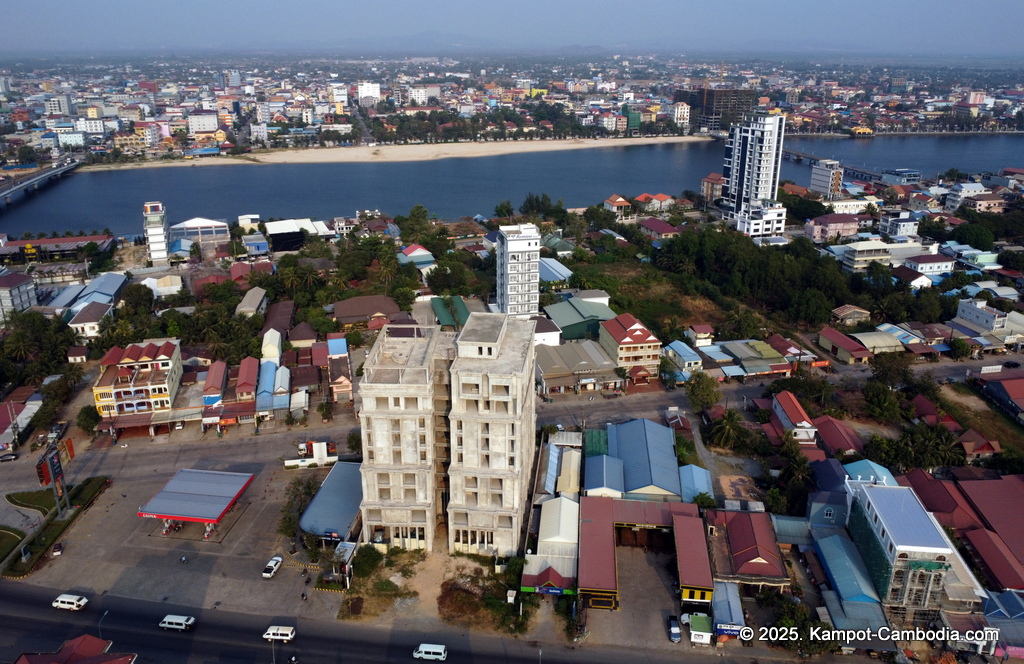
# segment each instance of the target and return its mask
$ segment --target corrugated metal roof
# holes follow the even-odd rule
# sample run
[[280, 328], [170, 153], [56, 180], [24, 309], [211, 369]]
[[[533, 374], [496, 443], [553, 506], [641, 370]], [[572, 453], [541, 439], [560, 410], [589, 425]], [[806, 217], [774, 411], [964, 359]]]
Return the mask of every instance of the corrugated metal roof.
[[895, 478], [887, 468], [869, 460], [863, 460], [844, 465], [844, 469], [851, 478], [855, 480], [884, 482], [886, 485], [893, 486], [897, 485]]
[[451, 308], [458, 325], [463, 326], [468, 322], [470, 313], [463, 298], [459, 296], [453, 296], [451, 299]]
[[684, 502], [693, 502], [695, 496], [700, 493], [706, 493], [712, 497], [715, 495], [712, 482], [711, 473], [707, 470], [696, 465], [690, 464], [680, 467], [678, 471], [680, 480], [681, 490], [681, 495]]
[[622, 460], [608, 455], [586, 457], [585, 470], [585, 482], [584, 487], [587, 492], [605, 489], [614, 491], [620, 494], [625, 492], [625, 486], [623, 464]]
[[151, 500], [141, 507], [138, 514], [144, 517], [167, 518], [216, 524], [255, 478], [253, 474], [191, 469], [181, 469], [174, 476]]
[[897, 548], [902, 547], [943, 551], [949, 551], [950, 547], [940, 528], [925, 510], [913, 490], [908, 487], [865, 484], [861, 486]]
[[430, 300], [431, 308], [438, 325], [454, 328], [457, 326], [455, 318], [447, 306], [443, 298], [439, 297], [435, 297]]
[[879, 603], [880, 599], [871, 581], [864, 563], [853, 541], [843, 535], [835, 535], [818, 540], [815, 544], [822, 563], [826, 570], [834, 590], [838, 593], [843, 602], [864, 602]]
[[557, 282], [562, 281], [566, 281], [572, 276], [573, 272], [554, 258], [539, 258], [539, 277], [541, 281]]
[[739, 584], [715, 581], [712, 605], [715, 626], [727, 625], [745, 626], [745, 621], [739, 589]]
[[579, 543], [580, 505], [569, 498], [560, 497], [544, 503], [541, 508], [538, 542]]
[[354, 523], [359, 516], [362, 497], [362, 485], [360, 475], [360, 464], [356, 463], [339, 462], [333, 466], [300, 519], [300, 526], [304, 531], [329, 536], [335, 532], [342, 539], [346, 538]]
[[603, 429], [586, 429], [583, 435], [584, 443], [583, 441], [585, 457], [589, 458], [595, 456], [608, 454], [608, 439], [607, 430]]
[[630, 492], [653, 486], [676, 495], [681, 495], [678, 471], [678, 465], [674, 449], [674, 431], [668, 427], [645, 419], [639, 419], [620, 424], [608, 424], [609, 454], [623, 460], [625, 491]]
[[712, 589], [714, 584], [707, 542], [705, 537], [703, 520], [698, 516], [688, 516], [676, 514], [673, 518], [673, 527], [677, 560], [677, 569], [680, 586]]

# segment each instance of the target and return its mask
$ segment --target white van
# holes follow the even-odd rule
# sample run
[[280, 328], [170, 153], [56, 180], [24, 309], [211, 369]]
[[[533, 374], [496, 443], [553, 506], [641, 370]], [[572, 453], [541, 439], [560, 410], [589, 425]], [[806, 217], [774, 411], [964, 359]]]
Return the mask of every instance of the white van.
[[289, 642], [294, 639], [295, 633], [295, 628], [288, 626], [270, 626], [263, 635], [263, 638], [269, 641], [279, 640], [285, 642]]
[[87, 598], [82, 596], [69, 594], [61, 594], [51, 603], [54, 608], [77, 611], [83, 609], [88, 602]]
[[440, 661], [445, 661], [447, 657], [447, 651], [445, 646], [434, 644], [420, 644], [413, 653], [413, 657], [417, 659]]
[[159, 623], [159, 627], [165, 629], [172, 629], [180, 631], [188, 631], [195, 625], [195, 618], [190, 616], [172, 615], [168, 615]]

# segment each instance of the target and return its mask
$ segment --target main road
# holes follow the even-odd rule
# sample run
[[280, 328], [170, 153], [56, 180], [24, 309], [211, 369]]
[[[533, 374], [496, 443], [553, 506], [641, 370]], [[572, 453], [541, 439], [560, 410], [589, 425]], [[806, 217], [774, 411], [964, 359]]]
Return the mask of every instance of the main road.
[[[0, 631], [0, 661], [13, 661], [20, 653], [56, 651], [62, 642], [85, 633], [113, 641], [111, 652], [137, 653], [139, 664], [238, 664], [286, 662], [294, 656], [300, 664], [411, 662], [413, 649], [421, 642], [443, 642], [449, 649], [448, 662], [486, 664], [571, 663], [575, 664], [678, 663], [683, 655], [705, 657], [720, 654], [712, 650], [692, 649], [683, 644], [675, 651], [640, 651], [615, 648], [545, 644], [503, 636], [462, 633], [440, 637], [401, 629], [334, 621], [314, 621], [287, 615], [259, 616], [215, 610], [204, 610], [112, 596], [92, 598], [84, 611], [74, 612], [53, 609], [49, 604], [60, 591], [0, 580], [0, 620], [5, 627]], [[192, 632], [165, 632], [156, 625], [168, 613], [196, 616], [196, 626]], [[296, 638], [292, 643], [269, 643], [260, 636], [270, 624], [296, 626]], [[749, 657], [715, 658], [725, 664], [749, 664]], [[780, 651], [777, 659], [790, 659]]]

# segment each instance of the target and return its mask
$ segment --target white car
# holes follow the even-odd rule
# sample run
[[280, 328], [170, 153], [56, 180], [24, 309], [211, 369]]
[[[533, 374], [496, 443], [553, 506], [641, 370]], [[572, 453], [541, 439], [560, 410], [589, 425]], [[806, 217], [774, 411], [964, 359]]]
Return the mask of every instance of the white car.
[[262, 573], [263, 578], [269, 579], [273, 577], [282, 565], [284, 559], [280, 556], [273, 556], [268, 562]]
[[564, 432], [565, 430], [564, 426], [561, 424], [555, 424], [555, 427], [558, 432]]

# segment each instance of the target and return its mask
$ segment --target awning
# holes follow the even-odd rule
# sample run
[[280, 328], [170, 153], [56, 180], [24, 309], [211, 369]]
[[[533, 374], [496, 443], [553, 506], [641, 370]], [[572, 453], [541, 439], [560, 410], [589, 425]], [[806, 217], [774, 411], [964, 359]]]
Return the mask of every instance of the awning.
[[744, 377], [747, 375], [742, 367], [729, 365], [721, 367], [721, 369], [726, 376], [731, 377]]

